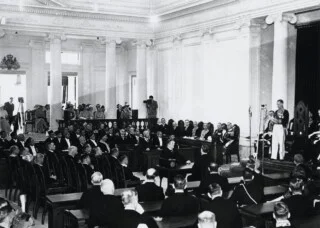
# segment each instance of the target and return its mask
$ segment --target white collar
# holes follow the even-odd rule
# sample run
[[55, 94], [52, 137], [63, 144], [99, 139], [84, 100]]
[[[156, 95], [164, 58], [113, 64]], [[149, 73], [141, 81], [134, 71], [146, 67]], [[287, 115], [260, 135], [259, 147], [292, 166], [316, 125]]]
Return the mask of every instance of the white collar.
[[291, 224], [289, 220], [277, 220], [276, 223], [276, 227], [284, 227], [291, 226]]
[[207, 194], [210, 199], [213, 200], [216, 198], [221, 197], [220, 195], [211, 196], [209, 193]]
[[150, 180], [146, 179], [147, 180], [144, 180], [143, 184], [148, 183], [155, 183], [155, 181], [154, 180]]
[[127, 164], [120, 164], [124, 167], [127, 167]]
[[175, 189], [175, 193], [184, 193], [184, 190], [179, 189]]

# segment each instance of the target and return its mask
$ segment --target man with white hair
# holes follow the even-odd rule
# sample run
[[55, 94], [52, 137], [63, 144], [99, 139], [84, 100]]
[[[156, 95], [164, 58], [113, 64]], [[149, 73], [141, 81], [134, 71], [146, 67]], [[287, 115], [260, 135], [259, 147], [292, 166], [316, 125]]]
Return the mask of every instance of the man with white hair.
[[103, 175], [99, 172], [94, 172], [91, 176], [91, 181], [92, 185], [93, 185], [91, 189], [89, 189], [83, 193], [79, 202], [78, 207], [81, 208], [90, 209], [90, 208], [95, 205], [91, 203], [96, 201], [95, 198], [98, 198], [102, 196], [102, 193], [100, 189], [100, 186], [103, 179]]
[[156, 185], [155, 180], [155, 179], [157, 175], [156, 170], [153, 168], [151, 168], [147, 170], [146, 175], [146, 179], [143, 184], [136, 187], [136, 190], [138, 193], [139, 198], [140, 202], [157, 201], [163, 200], [164, 198], [164, 192], [162, 188], [162, 187]]
[[118, 224], [122, 218], [124, 207], [120, 199], [114, 195], [115, 188], [113, 183], [110, 179], [106, 179], [101, 182], [100, 189], [102, 194], [94, 199], [92, 199], [92, 205], [94, 205], [89, 211], [90, 216], [88, 223], [89, 227], [101, 226], [114, 227], [118, 227]]
[[142, 207], [138, 202], [138, 196], [136, 191], [134, 190], [130, 190], [123, 192], [121, 197], [124, 205], [125, 209], [123, 213], [123, 217], [118, 225], [118, 227], [129, 228], [134, 228], [138, 227], [139, 224], [146, 224], [148, 228], [158, 227], [152, 217], [147, 216], [142, 213], [144, 213], [144, 209]]
[[217, 223], [215, 218], [215, 214], [209, 211], [202, 211], [198, 216], [198, 228], [215, 228], [217, 227]]

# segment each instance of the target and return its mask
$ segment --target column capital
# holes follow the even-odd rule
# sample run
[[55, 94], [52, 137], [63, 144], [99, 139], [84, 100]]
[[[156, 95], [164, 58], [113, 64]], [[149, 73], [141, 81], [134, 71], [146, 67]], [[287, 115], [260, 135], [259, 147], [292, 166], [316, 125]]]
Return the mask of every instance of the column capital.
[[51, 33], [47, 35], [47, 39], [52, 42], [53, 41], [58, 41], [56, 40], [65, 41], [67, 40], [67, 38], [65, 34], [57, 33]]
[[203, 41], [207, 41], [213, 39], [214, 33], [214, 29], [212, 28], [205, 28], [207, 29], [200, 30], [199, 33], [200, 37]]
[[297, 18], [295, 14], [291, 13], [278, 13], [276, 14], [272, 14], [267, 16], [265, 20], [265, 22], [269, 25], [270, 25], [276, 22], [287, 22], [291, 24], [295, 24], [297, 22]]
[[101, 44], [104, 45], [113, 47], [114, 45], [114, 48], [117, 44], [121, 44], [122, 42], [123, 41], [119, 38], [110, 37], [106, 37], [101, 40]]
[[176, 34], [172, 36], [172, 43], [175, 44], [181, 44], [183, 40], [182, 34], [180, 33], [178, 34]]
[[134, 42], [133, 41], [132, 45], [137, 47], [138, 48], [145, 48], [149, 47], [153, 45], [153, 42], [150, 40], [138, 40]]
[[29, 45], [31, 48], [36, 49], [42, 49], [45, 45], [45, 44], [44, 40], [30, 40]]

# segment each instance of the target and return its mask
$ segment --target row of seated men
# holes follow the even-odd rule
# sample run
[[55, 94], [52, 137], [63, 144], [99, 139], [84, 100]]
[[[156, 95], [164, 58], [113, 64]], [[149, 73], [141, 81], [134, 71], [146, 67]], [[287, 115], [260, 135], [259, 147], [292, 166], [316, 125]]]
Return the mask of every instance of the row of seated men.
[[[102, 174], [95, 172], [90, 179], [94, 187], [83, 193], [78, 206], [89, 210], [89, 218], [88, 223], [89, 227], [99, 226], [116, 227], [138, 227], [143, 224], [147, 227], [157, 227], [156, 221], [166, 217], [179, 216], [191, 216], [200, 213], [199, 216], [204, 213], [208, 213], [215, 216], [214, 222], [206, 225], [199, 223], [192, 227], [229, 228], [243, 227], [242, 221], [239, 209], [244, 206], [264, 202], [264, 197], [263, 193], [264, 185], [263, 178], [259, 170], [259, 162], [255, 162], [253, 169], [250, 165], [246, 170], [243, 177], [243, 182], [233, 189], [230, 188], [226, 177], [219, 175], [217, 164], [213, 163], [209, 164], [207, 176], [201, 182], [198, 191], [192, 192], [186, 191], [187, 181], [185, 177], [181, 175], [175, 176], [172, 188], [168, 188], [165, 195], [163, 189], [156, 184], [156, 170], [150, 168], [146, 174], [146, 178], [143, 184], [130, 191], [123, 193], [121, 199], [114, 196], [114, 187], [112, 181], [108, 180], [103, 180]], [[287, 192], [282, 196], [273, 200], [277, 201], [274, 207], [274, 211], [273, 215], [275, 219], [269, 227], [294, 227], [291, 223], [292, 220], [296, 220], [308, 217], [314, 209], [313, 204], [319, 202], [317, 193], [312, 192], [306, 172], [307, 168], [304, 164], [300, 163], [301, 156], [299, 155], [296, 159], [297, 166], [292, 173]], [[145, 202], [158, 201], [163, 200], [160, 211], [152, 217], [145, 213], [139, 202]], [[133, 197], [129, 200], [127, 196]]]
[[[174, 188], [167, 190], [168, 198], [164, 201], [169, 203], [163, 203], [163, 208], [160, 214], [162, 216], [185, 215], [189, 213], [197, 213], [202, 204], [199, 198], [207, 198], [201, 194], [211, 193], [210, 187], [216, 189], [217, 185], [212, 184], [218, 184], [222, 191], [215, 190], [212, 192], [224, 192], [227, 199], [235, 205], [240, 206], [260, 203], [264, 201], [263, 192], [264, 185], [263, 178], [260, 173], [259, 166], [257, 162], [253, 170], [247, 170], [244, 175], [244, 182], [238, 186], [232, 191], [226, 178], [218, 174], [218, 166], [214, 163], [207, 163], [203, 162], [201, 165], [202, 170], [208, 169], [203, 178], [200, 174], [201, 183], [198, 192], [193, 193], [199, 197], [190, 196], [188, 193], [184, 193], [186, 182], [185, 178], [181, 176], [176, 177], [174, 181]], [[293, 218], [298, 218], [307, 214], [307, 212], [312, 210], [312, 203], [317, 197], [317, 193], [312, 185], [311, 179], [313, 174], [303, 163], [303, 157], [298, 155], [294, 158], [297, 166], [292, 174], [292, 178], [288, 192], [284, 195], [282, 201], [287, 204]], [[137, 188], [138, 196], [141, 201], [151, 201], [163, 199], [163, 190], [154, 184], [154, 170], [147, 172], [147, 176], [153, 176], [152, 178], [147, 178], [147, 182]], [[171, 159], [171, 153], [175, 156], [177, 155], [169, 149], [175, 146], [173, 141], [169, 141], [167, 145], [168, 150], [166, 150], [167, 155], [162, 158]], [[69, 158], [72, 159], [76, 156], [76, 147], [70, 147], [68, 153]], [[207, 161], [206, 149], [204, 146], [200, 161]], [[101, 218], [90, 217], [93, 224], [99, 223]], [[159, 190], [158, 191], [147, 187], [148, 183]], [[54, 175], [49, 173], [51, 179], [55, 179]], [[55, 154], [53, 151], [48, 151], [47, 155], [50, 153]], [[101, 219], [107, 218], [105, 213]], [[101, 205], [107, 210], [107, 205]], [[104, 210], [99, 210], [99, 213], [104, 213]], [[10, 156], [14, 157], [13, 150]], [[94, 201], [90, 196], [89, 201]], [[54, 143], [48, 144], [54, 147]], [[27, 157], [23, 153], [21, 157]], [[210, 197], [214, 201], [216, 197]], [[116, 154], [111, 153], [111, 157]], [[220, 227], [229, 227], [224, 225]], [[228, 204], [223, 201], [223, 204]], [[214, 186], [209, 187], [210, 184]], [[176, 200], [173, 199], [177, 196]], [[113, 151], [117, 151], [115, 148]], [[102, 200], [98, 202], [104, 202]], [[94, 212], [92, 216], [96, 214]]]

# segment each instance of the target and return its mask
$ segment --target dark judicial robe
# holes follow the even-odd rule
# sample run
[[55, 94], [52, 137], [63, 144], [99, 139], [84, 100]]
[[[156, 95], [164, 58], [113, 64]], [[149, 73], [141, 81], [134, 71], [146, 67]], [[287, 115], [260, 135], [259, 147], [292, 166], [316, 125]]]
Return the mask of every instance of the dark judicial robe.
[[151, 182], [147, 182], [143, 184], [136, 187], [136, 191], [138, 192], [138, 197], [140, 202], [159, 201], [164, 199], [164, 193], [162, 187], [157, 186], [155, 183]]
[[288, 206], [288, 207], [291, 214], [292, 218], [297, 218], [306, 217], [312, 208], [312, 204], [305, 196], [301, 195], [293, 195], [286, 199], [281, 200]]
[[92, 207], [96, 206], [94, 205], [96, 204], [93, 203], [98, 202], [99, 199], [103, 197], [103, 195], [100, 189], [100, 185], [96, 186], [95, 184], [91, 189], [89, 189], [83, 193], [78, 204], [78, 207], [81, 208], [87, 209], [90, 211]]
[[208, 173], [200, 183], [199, 189], [201, 192], [202, 193], [207, 193], [208, 191], [208, 186], [211, 184], [216, 183], [220, 185], [224, 193], [230, 191], [230, 186], [226, 177], [222, 176], [217, 173]]
[[204, 154], [200, 156], [199, 160], [196, 160], [192, 168], [192, 178], [195, 180], [201, 180], [204, 178], [208, 171], [208, 168], [211, 162], [212, 162], [212, 158], [207, 154]]
[[211, 199], [207, 201], [203, 201], [201, 206], [201, 210], [211, 211], [215, 214], [217, 223], [217, 228], [242, 228], [242, 220], [236, 204], [233, 201], [225, 199], [221, 197], [217, 197], [212, 200], [213, 199]]
[[184, 193], [175, 193], [164, 200], [160, 211], [160, 215], [163, 217], [170, 216], [185, 216], [195, 214], [197, 214], [200, 206], [199, 201], [196, 197], [193, 196], [183, 192]]
[[132, 172], [128, 167], [124, 166], [122, 166], [124, 172], [125, 178], [125, 180], [136, 181], [140, 180], [138, 177], [134, 176]]
[[55, 147], [56, 145], [56, 150], [60, 151], [68, 149], [68, 145], [65, 139], [63, 138], [60, 139], [60, 140], [57, 138], [55, 138], [54, 141]]

